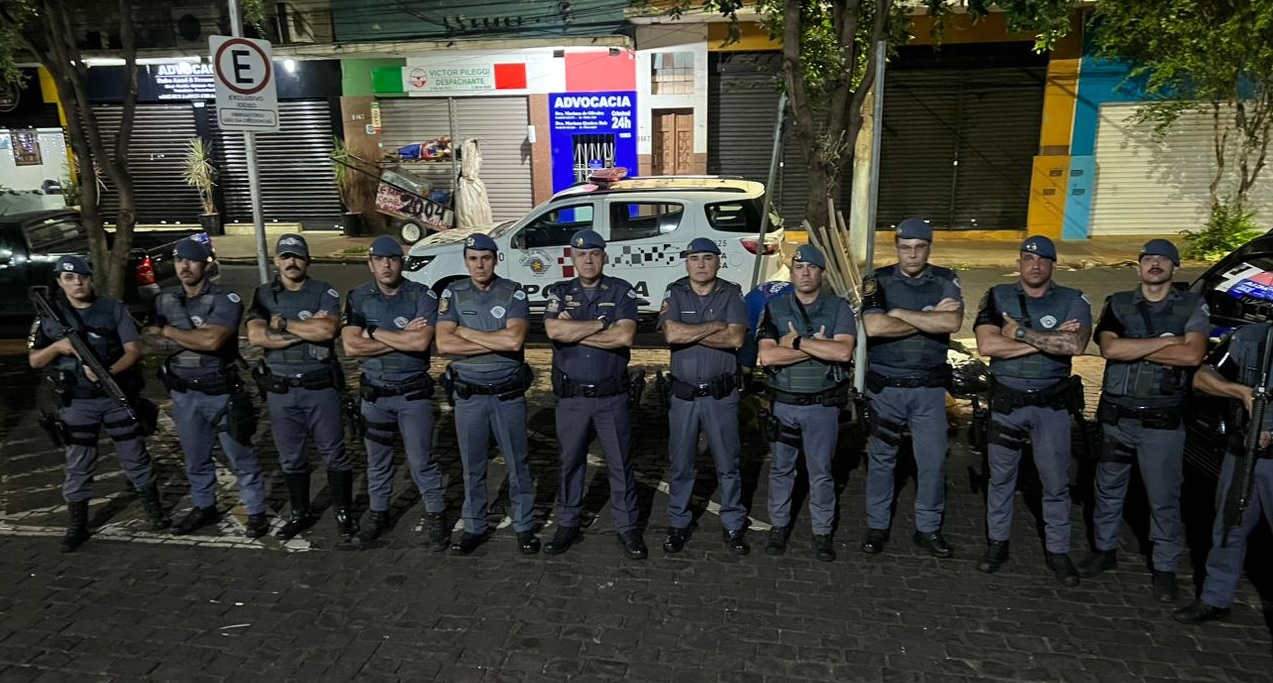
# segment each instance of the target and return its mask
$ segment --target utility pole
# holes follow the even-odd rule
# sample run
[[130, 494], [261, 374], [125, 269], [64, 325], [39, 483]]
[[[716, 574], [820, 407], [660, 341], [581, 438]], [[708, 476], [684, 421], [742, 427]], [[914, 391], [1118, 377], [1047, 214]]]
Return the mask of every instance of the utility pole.
[[[268, 253], [261, 200], [260, 181], [256, 155], [255, 133], [246, 130], [243, 134], [249, 182], [249, 186], [255, 236], [257, 248], [257, 257], [259, 280], [262, 285], [269, 281]], [[231, 36], [236, 37], [243, 37], [242, 21], [237, 0], [228, 0], [231, 25]]]

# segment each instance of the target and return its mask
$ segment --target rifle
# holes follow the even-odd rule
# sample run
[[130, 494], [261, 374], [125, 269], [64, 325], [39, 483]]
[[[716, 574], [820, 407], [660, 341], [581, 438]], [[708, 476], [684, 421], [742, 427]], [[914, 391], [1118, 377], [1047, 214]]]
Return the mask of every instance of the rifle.
[[1253, 398], [1243, 450], [1235, 466], [1226, 497], [1222, 523], [1224, 528], [1220, 547], [1226, 547], [1230, 529], [1240, 525], [1253, 492], [1254, 474], [1264, 419], [1270, 398], [1268, 389], [1273, 363], [1273, 325], [1266, 332], [1259, 382], [1253, 388]]
[[138, 421], [138, 415], [128, 397], [115, 381], [108, 369], [94, 353], [92, 349], [79, 331], [69, 323], [65, 317], [49, 301], [42, 290], [48, 291], [41, 287], [31, 287], [29, 291], [29, 297], [39, 316], [49, 320], [58, 326], [64, 337], [69, 339], [81, 363], [98, 378], [93, 384], [121, 406], [133, 421]]

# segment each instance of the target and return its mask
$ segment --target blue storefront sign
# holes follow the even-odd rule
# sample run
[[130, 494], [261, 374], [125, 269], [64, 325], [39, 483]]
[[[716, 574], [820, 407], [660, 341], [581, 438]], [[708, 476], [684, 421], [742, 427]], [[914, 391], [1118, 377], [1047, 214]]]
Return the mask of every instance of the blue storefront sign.
[[557, 192], [587, 178], [589, 172], [598, 168], [626, 167], [631, 175], [636, 175], [637, 170], [635, 105], [637, 97], [633, 91], [590, 93], [562, 93], [549, 95], [553, 175], [553, 191]]

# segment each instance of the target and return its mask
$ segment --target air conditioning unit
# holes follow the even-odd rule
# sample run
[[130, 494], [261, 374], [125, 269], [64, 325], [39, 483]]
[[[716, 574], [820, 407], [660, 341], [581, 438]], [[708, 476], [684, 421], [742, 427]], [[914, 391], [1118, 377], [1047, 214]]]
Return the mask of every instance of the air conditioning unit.
[[228, 31], [221, 26], [223, 18], [221, 9], [213, 3], [201, 2], [197, 0], [179, 0], [170, 6], [170, 15], [174, 47], [195, 50], [207, 50], [209, 37], [215, 35], [228, 35]]

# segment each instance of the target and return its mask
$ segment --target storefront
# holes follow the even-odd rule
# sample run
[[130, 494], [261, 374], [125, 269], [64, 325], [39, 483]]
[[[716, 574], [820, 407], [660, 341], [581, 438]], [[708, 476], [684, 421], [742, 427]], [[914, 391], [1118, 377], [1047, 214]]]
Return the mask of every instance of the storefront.
[[[22, 84], [0, 83], [0, 189], [21, 191], [58, 191], [69, 179], [66, 137], [60, 123], [56, 102], [47, 102], [42, 90], [38, 71], [34, 69], [22, 69], [24, 78]], [[49, 200], [50, 207], [64, 205], [59, 196]]]
[[[213, 75], [210, 65], [198, 62], [180, 61], [139, 66], [140, 93], [126, 159], [134, 181], [138, 221], [144, 224], [197, 222], [201, 209], [197, 192], [180, 180], [189, 141], [198, 136], [213, 143], [213, 164], [218, 170], [216, 202], [225, 223], [249, 223], [252, 219], [246, 156], [241, 133], [221, 130], [216, 121]], [[306, 229], [338, 229], [341, 223], [341, 210], [330, 159], [334, 121], [339, 122], [339, 61], [275, 61], [280, 109], [280, 131], [256, 136], [263, 211], [266, 222], [300, 223]], [[95, 67], [90, 70], [90, 97], [105, 139], [112, 139], [119, 129], [124, 79], [122, 67]], [[117, 206], [117, 196], [108, 184], [101, 201], [109, 216]]]

